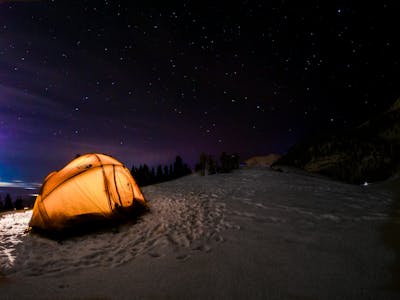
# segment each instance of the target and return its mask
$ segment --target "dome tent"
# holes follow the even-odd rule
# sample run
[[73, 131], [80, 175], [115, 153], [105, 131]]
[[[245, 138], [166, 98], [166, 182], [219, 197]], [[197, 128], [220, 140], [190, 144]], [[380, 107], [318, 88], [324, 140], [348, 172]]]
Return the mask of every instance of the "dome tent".
[[102, 154], [87, 154], [78, 157], [73, 160], [62, 169], [58, 171], [50, 173], [45, 179], [35, 202], [29, 226], [33, 228], [45, 230], [62, 230], [92, 219], [100, 220], [118, 218], [121, 212], [130, 211], [138, 206], [147, 206], [143, 195], [129, 171], [121, 162], [109, 156]]

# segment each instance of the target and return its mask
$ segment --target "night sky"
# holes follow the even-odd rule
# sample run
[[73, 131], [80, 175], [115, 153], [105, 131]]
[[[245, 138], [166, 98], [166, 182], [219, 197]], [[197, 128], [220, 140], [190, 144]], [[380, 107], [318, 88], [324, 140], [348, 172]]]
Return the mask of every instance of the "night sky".
[[177, 153], [192, 165], [202, 151], [218, 155], [222, 151], [239, 152], [242, 157], [273, 152], [283, 153], [298, 140], [307, 136], [346, 129], [361, 123], [378, 112], [387, 109], [399, 96], [400, 79], [399, 10], [389, 2], [381, 1], [360, 6], [343, 1], [319, 1], [310, 6], [299, 6], [296, 1], [233, 1], [224, 3], [219, 1], [158, 1], [0, 1], [0, 181], [16, 179], [40, 182], [49, 171], [60, 168], [79, 153], [98, 152], [113, 155], [128, 166], [146, 163], [150, 166], [173, 161]]

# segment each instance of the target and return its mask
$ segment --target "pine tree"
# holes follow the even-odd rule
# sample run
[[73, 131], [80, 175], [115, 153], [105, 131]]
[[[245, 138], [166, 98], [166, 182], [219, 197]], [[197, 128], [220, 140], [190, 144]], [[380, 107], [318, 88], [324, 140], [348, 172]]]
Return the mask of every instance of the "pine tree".
[[209, 155], [207, 159], [208, 170], [208, 174], [211, 175], [216, 174], [217, 165], [215, 161], [211, 155]]
[[142, 185], [144, 186], [149, 184], [150, 180], [150, 174], [149, 167], [145, 164], [144, 163], [142, 170], [143, 174], [142, 175], [142, 181], [143, 179]]
[[15, 209], [18, 210], [22, 210], [23, 208], [23, 202], [22, 198], [17, 198], [15, 201]]
[[14, 207], [13, 206], [11, 197], [8, 193], [5, 198], [4, 210], [13, 210]]
[[180, 156], [176, 156], [176, 159], [174, 163], [174, 177], [177, 178], [183, 176], [183, 161], [181, 157]]
[[205, 176], [206, 175], [207, 165], [207, 156], [204, 152], [200, 154], [199, 165], [198, 163], [199, 167], [201, 176]]
[[222, 153], [220, 157], [221, 168], [221, 172], [226, 173], [231, 171], [230, 164], [230, 159], [226, 152], [222, 152]]
[[154, 184], [156, 181], [156, 172], [154, 167], [151, 168], [151, 169], [149, 181], [149, 184]]
[[132, 171], [130, 171], [132, 176], [135, 177], [135, 175], [137, 172], [137, 170], [133, 164], [131, 170]]
[[161, 165], [159, 165], [157, 166], [156, 177], [156, 181], [159, 182], [163, 181], [164, 180], [164, 176], [163, 169]]
[[169, 180], [170, 179], [169, 170], [168, 166], [164, 166], [164, 178], [165, 180]]
[[183, 176], [184, 176], [188, 175], [192, 173], [192, 171], [186, 163], [183, 165]]

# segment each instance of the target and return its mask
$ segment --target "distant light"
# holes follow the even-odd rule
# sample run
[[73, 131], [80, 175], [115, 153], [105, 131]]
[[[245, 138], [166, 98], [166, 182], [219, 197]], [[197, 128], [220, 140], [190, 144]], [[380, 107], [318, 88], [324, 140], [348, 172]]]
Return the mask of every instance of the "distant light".
[[363, 186], [368, 186], [368, 182], [364, 182]]

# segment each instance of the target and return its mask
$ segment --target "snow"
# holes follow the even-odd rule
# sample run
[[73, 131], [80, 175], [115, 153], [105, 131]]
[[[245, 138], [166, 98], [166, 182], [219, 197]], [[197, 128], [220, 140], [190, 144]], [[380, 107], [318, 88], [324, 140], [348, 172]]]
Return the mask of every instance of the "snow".
[[0, 280], [0, 294], [15, 298], [99, 298], [122, 299], [141, 298], [236, 298], [301, 299], [376, 298], [395, 299], [398, 295], [386, 288], [392, 279], [391, 267], [396, 254], [383, 243], [381, 229], [389, 220], [393, 196], [390, 190], [371, 184], [367, 186], [348, 185], [291, 169], [277, 172], [267, 168], [245, 168], [232, 173], [202, 177], [195, 174], [181, 179], [143, 188], [143, 192], [149, 203], [151, 212], [142, 216], [137, 222], [123, 225], [116, 230], [104, 231], [60, 241], [56, 241], [24, 232], [32, 212], [10, 213], [0, 216], [0, 276], [11, 280], [4, 283]]
[[14, 264], [16, 252], [16, 246], [22, 242], [23, 236], [28, 224], [32, 214], [32, 211], [23, 211], [25, 212], [11, 213], [7, 213], [3, 215], [0, 219], [0, 265], [2, 268], [7, 270], [12, 268]]

